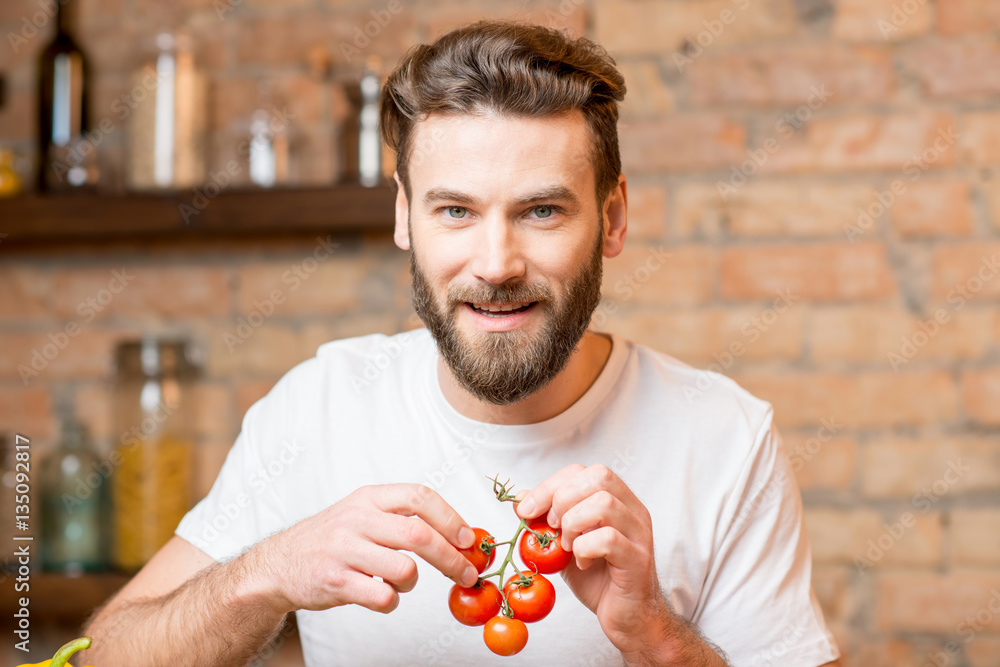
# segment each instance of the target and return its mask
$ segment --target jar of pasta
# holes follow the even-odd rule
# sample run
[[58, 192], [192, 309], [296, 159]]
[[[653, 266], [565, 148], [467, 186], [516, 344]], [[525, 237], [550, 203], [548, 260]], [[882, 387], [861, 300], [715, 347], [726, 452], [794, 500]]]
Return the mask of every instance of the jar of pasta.
[[112, 462], [116, 468], [111, 475], [113, 508], [113, 562], [118, 569], [131, 572], [137, 571], [170, 539], [177, 525], [192, 505], [193, 410], [192, 391], [199, 372], [192, 346], [184, 341], [145, 339], [120, 343], [116, 350], [115, 415], [118, 440]]

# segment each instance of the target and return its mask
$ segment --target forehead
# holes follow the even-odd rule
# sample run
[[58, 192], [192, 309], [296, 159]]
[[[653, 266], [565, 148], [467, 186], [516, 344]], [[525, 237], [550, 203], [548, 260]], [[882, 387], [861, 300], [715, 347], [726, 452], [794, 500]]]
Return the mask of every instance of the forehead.
[[415, 201], [419, 201], [419, 194], [430, 188], [446, 186], [451, 188], [473, 190], [491, 198], [514, 197], [526, 188], [536, 189], [540, 186], [563, 185], [576, 191], [581, 197], [593, 191], [595, 182], [591, 157], [591, 137], [584, 114], [577, 110], [561, 117], [527, 118], [494, 115], [433, 115], [415, 124], [410, 150], [409, 177]]

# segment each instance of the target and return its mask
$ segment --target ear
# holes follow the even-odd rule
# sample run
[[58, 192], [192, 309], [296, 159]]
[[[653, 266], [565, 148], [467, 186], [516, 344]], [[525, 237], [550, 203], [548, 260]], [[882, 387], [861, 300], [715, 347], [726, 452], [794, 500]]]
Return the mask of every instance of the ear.
[[393, 176], [397, 184], [398, 188], [395, 205], [395, 217], [394, 240], [396, 245], [401, 249], [406, 250], [410, 250], [409, 228], [408, 230], [409, 216], [408, 203], [405, 190], [396, 171], [394, 171]]
[[627, 229], [627, 199], [626, 178], [623, 172], [619, 177], [618, 182], [613, 190], [609, 194], [603, 206], [604, 246], [603, 257], [612, 258], [620, 254], [623, 248]]

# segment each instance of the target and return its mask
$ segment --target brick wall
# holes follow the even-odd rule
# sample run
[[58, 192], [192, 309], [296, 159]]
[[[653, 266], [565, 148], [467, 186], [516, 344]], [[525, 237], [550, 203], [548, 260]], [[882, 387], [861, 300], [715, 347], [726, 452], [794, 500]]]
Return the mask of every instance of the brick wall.
[[[996, 278], [1000, 223], [1000, 5], [989, 0], [565, 0], [560, 3], [389, 2], [188, 0], [179, 19], [195, 32], [212, 75], [213, 168], [225, 163], [239, 139], [239, 119], [252, 108], [256, 77], [272, 76], [294, 115], [299, 181], [326, 182], [338, 171], [331, 141], [345, 105], [335, 81], [318, 77], [309, 64], [320, 46], [332, 54], [335, 80], [371, 53], [393, 62], [407, 46], [482, 15], [516, 16], [567, 27], [607, 45], [623, 69], [630, 88], [620, 128], [630, 198], [629, 244], [622, 256], [606, 262], [605, 292], [597, 324], [701, 366], [721, 370], [773, 404], [805, 497], [817, 592], [850, 665], [998, 665], [1000, 621], [992, 595], [1000, 599], [1000, 279]], [[199, 389], [199, 494], [208, 489], [247, 409], [281, 374], [327, 339], [366, 333], [400, 331], [415, 324], [406, 294], [407, 259], [386, 234], [344, 241], [246, 341], [229, 349], [223, 337], [312, 252], [312, 242], [213, 249], [89, 252], [0, 257], [0, 427], [52, 437], [57, 415], [74, 411], [89, 422], [104, 446], [113, 438], [107, 380], [113, 341], [142, 330], [187, 332], [207, 348], [206, 380]], [[153, 25], [148, 8], [134, 0], [85, 0], [84, 41], [98, 74], [96, 112], [117, 122], [110, 105], [123, 91], [131, 45]], [[0, 115], [0, 143], [26, 152], [31, 147], [31, 64], [42, 39], [35, 38], [17, 54], [0, 46], [0, 69], [10, 72], [13, 100]], [[114, 269], [133, 272], [135, 279], [26, 387], [15, 369], [78, 314], [77, 305], [104, 289]], [[37, 7], [33, 0], [10, 0], [0, 5], [0, 28], [17, 31]], [[107, 175], [117, 179], [123, 132], [114, 132], [101, 149]], [[345, 49], [367, 25], [374, 36], [346, 63]], [[384, 27], [370, 22], [390, 7], [398, 9]]]

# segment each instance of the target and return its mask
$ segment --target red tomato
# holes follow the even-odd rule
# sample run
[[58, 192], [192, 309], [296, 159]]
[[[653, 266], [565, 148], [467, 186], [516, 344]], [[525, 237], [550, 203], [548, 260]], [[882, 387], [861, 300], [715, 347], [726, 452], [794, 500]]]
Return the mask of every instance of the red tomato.
[[495, 558], [495, 549], [486, 545], [495, 545], [495, 538], [482, 528], [474, 528], [475, 538], [475, 542], [471, 547], [459, 550], [476, 568], [478, 573], [482, 574], [493, 562]]
[[531, 530], [551, 537], [552, 539], [546, 546], [542, 547], [535, 535], [527, 531], [523, 532], [518, 545], [518, 551], [521, 559], [527, 567], [544, 574], [556, 573], [564, 569], [572, 557], [572, 552], [563, 549], [557, 536], [557, 531], [549, 526], [542, 516], [529, 521], [527, 527]]
[[525, 622], [536, 622], [548, 615], [554, 606], [555, 598], [555, 588], [543, 575], [525, 572], [525, 577], [529, 580], [526, 585], [519, 585], [520, 578], [516, 573], [507, 581], [504, 588], [508, 603], [515, 619], [519, 619]]
[[501, 616], [494, 616], [488, 620], [484, 628], [484, 639], [486, 644], [491, 651], [502, 656], [509, 656], [520, 652], [526, 645], [528, 638], [528, 630], [523, 621]]
[[475, 586], [466, 588], [456, 584], [452, 587], [449, 597], [449, 608], [454, 617], [463, 624], [471, 626], [477, 626], [485, 624], [490, 618], [495, 616], [499, 613], [502, 603], [502, 596], [496, 585], [489, 581], [482, 581]]

